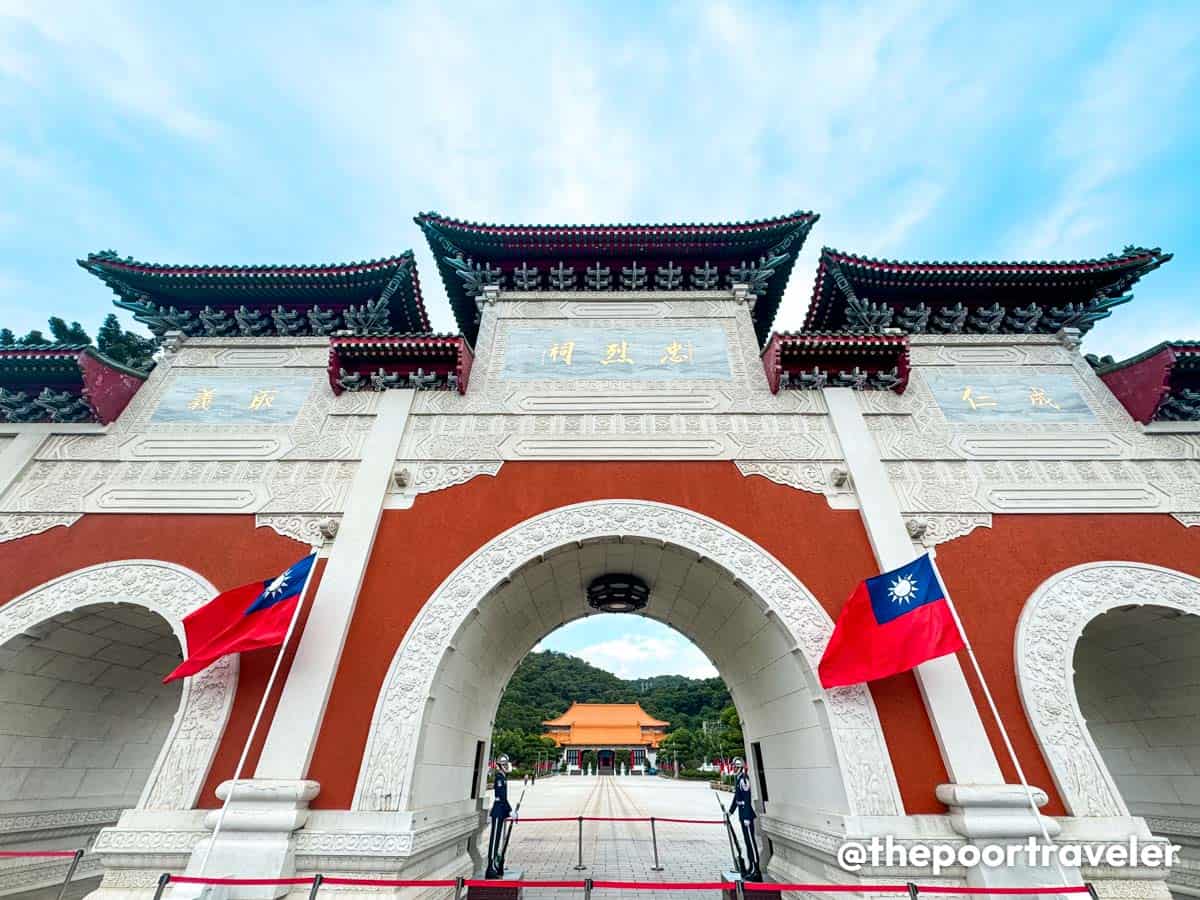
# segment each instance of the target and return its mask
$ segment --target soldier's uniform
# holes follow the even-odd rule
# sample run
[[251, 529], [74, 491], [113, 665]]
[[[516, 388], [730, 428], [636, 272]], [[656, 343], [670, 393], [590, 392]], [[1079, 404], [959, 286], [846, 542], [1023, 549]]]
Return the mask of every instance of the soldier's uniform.
[[750, 785], [750, 779], [744, 770], [736, 776], [734, 784], [734, 797], [730, 809], [731, 815], [736, 808], [741, 822], [753, 821], [756, 817], [751, 800]]
[[493, 782], [494, 800], [490, 812], [490, 818], [504, 820], [511, 816], [512, 808], [508, 801], [507, 790], [507, 776], [502, 770], [497, 769], [494, 776]]
[[507, 774], [498, 765], [493, 778], [494, 799], [489, 814], [491, 822], [487, 863], [486, 878], [499, 878], [503, 876], [504, 861], [501, 855], [505, 822], [513, 812], [507, 796]]
[[762, 881], [758, 848], [756, 843], [754, 822], [757, 816], [752, 804], [750, 779], [747, 772], [744, 768], [735, 776], [733, 800], [729, 809], [730, 814], [737, 810], [746, 848], [748, 871], [744, 874], [747, 880]]

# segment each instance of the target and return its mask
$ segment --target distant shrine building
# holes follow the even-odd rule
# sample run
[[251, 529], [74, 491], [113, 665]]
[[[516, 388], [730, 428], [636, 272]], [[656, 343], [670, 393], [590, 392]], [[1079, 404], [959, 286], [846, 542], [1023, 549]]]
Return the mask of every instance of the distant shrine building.
[[[486, 807], [486, 760], [499, 698], [517, 662], [549, 632], [582, 616], [623, 609], [669, 624], [704, 650], [730, 689], [745, 736], [766, 872], [777, 881], [1043, 885], [1058, 875], [1037, 868], [843, 871], [834, 856], [841, 841], [879, 836], [980, 845], [1041, 835], [1101, 848], [1139, 840], [1185, 845], [1175, 868], [1071, 867], [1108, 899], [1200, 894], [1200, 565], [1200, 344], [1173, 339], [1123, 362], [1082, 355], [1080, 343], [1094, 327], [1119, 327], [1156, 308], [1152, 274], [1171, 254], [1141, 246], [1071, 262], [899, 262], [824, 247], [814, 273], [794, 265], [819, 216], [803, 211], [768, 220], [711, 224], [588, 226], [492, 225], [418, 215], [458, 329], [432, 334], [413, 254], [338, 264], [235, 266], [149, 263], [103, 251], [79, 260], [160, 343], [152, 372], [127, 369], [86, 346], [0, 347], [0, 844], [4, 849], [88, 847], [79, 876], [103, 878], [98, 900], [151, 900], [160, 872], [198, 872], [223, 796], [234, 796], [206, 872], [247, 877], [360, 874], [439, 879], [469, 874]], [[965, 656], [946, 656], [886, 680], [824, 692], [814, 673], [837, 614], [858, 581], [934, 550], [1044, 816], [1035, 818]], [[277, 574], [315, 547], [320, 558], [242, 782], [229, 784], [277, 654], [269, 649], [227, 658], [183, 682], [160, 684], [184, 652], [182, 618], [222, 590]], [[655, 748], [659, 722], [601, 722], [582, 704], [550, 725], [563, 748]], [[0, 895], [57, 883], [65, 860], [0, 859]], [[773, 325], [790, 282], [790, 304], [809, 303], [802, 329], [780, 333]]]
[[626, 771], [631, 774], [642, 775], [656, 766], [658, 745], [665, 736], [670, 723], [656, 719], [644, 711], [638, 703], [580, 703], [576, 702], [561, 716], [544, 722], [546, 733], [562, 751], [561, 762], [566, 773], [572, 775], [582, 774], [583, 753], [594, 750], [596, 775], [610, 775]]

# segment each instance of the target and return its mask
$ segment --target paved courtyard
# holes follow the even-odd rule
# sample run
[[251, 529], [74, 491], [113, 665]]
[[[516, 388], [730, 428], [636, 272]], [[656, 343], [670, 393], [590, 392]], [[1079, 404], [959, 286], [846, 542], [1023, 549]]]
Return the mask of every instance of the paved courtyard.
[[[507, 868], [524, 870], [526, 880], [591, 879], [619, 881], [713, 881], [731, 867], [728, 840], [723, 826], [657, 822], [659, 859], [664, 871], [654, 872], [649, 822], [584, 822], [582, 852], [585, 871], [574, 870], [578, 857], [578, 827], [576, 822], [531, 822], [529, 818], [581, 815], [603, 817], [665, 817], [715, 820], [720, 816], [713, 791], [704, 783], [671, 780], [656, 777], [560, 776], [543, 780], [525, 790], [524, 799], [508, 852]], [[674, 900], [714, 900], [719, 892], [655, 892], [654, 897]], [[529, 891], [530, 900], [578, 900], [580, 892], [547, 890]], [[597, 900], [645, 900], [645, 892], [607, 890], [596, 894]], [[515, 803], [524, 787], [518, 782], [510, 782], [510, 802]], [[731, 795], [722, 793], [723, 802], [728, 803]]]

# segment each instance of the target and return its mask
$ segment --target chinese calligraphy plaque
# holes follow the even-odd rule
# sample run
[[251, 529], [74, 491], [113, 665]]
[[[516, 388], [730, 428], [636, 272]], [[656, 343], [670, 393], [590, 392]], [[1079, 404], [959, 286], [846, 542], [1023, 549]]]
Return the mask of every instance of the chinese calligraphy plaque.
[[152, 417], [152, 421], [161, 422], [228, 425], [233, 424], [290, 424], [296, 417], [313, 388], [313, 378], [308, 376], [264, 376], [187, 374], [175, 376], [167, 387]]
[[693, 326], [675, 327], [655, 325], [632, 328], [593, 328], [566, 326], [548, 328], [516, 327], [509, 329], [502, 376], [509, 379], [563, 380], [729, 380], [731, 376], [725, 330], [719, 327]]
[[1088, 423], [1096, 421], [1094, 414], [1078, 390], [1072, 378], [1064, 374], [995, 374], [973, 375], [950, 372], [926, 372], [924, 378], [947, 421], [959, 423], [1015, 422]]

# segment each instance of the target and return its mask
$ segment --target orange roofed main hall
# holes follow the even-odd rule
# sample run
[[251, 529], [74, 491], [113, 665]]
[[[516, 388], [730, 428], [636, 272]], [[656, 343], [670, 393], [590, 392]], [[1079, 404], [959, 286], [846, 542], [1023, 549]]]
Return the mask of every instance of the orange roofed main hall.
[[[670, 723], [652, 717], [637, 703], [580, 703], [576, 702], [561, 716], [544, 722], [548, 734], [564, 752], [563, 757], [568, 774], [582, 774], [581, 756], [585, 750], [595, 750], [598, 774], [613, 774], [627, 758], [630, 774], [644, 774], [648, 766], [655, 767], [657, 749]], [[628, 751], [618, 760], [617, 751]]]

